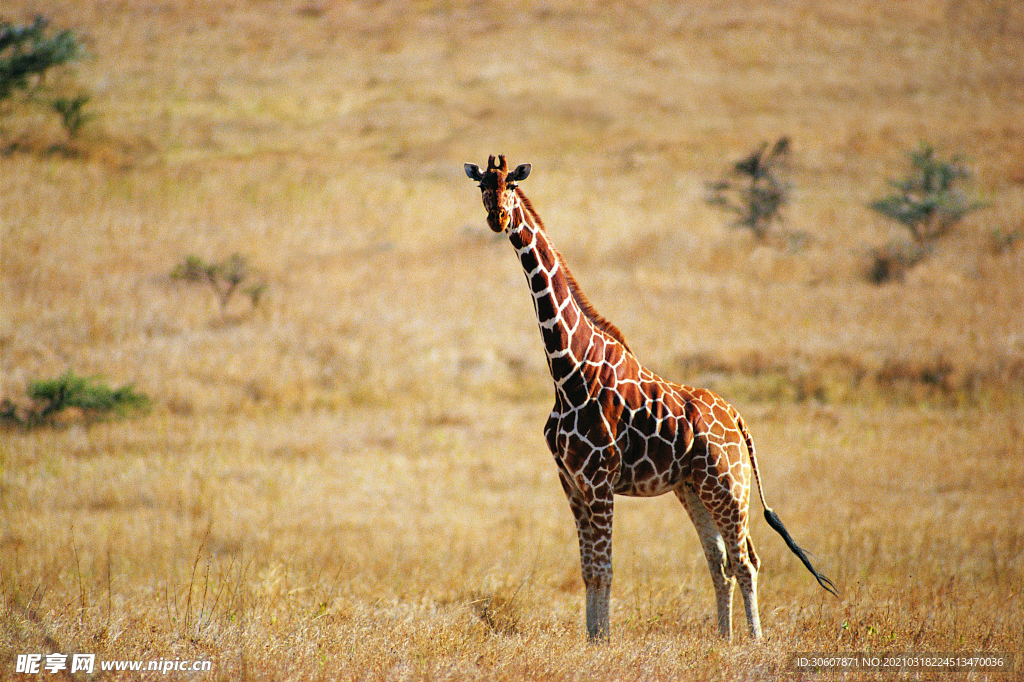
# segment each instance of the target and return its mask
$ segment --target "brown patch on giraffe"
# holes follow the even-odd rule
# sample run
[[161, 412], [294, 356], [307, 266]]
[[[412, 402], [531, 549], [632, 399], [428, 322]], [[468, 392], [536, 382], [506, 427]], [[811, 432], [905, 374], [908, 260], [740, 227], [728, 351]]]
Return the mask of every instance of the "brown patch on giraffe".
[[569, 352], [575, 358], [583, 358], [590, 346], [594, 332], [589, 326], [581, 326], [577, 331], [569, 340]]
[[[640, 389], [639, 385], [634, 382], [619, 381], [619, 393], [624, 404], [633, 408], [640, 406], [644, 401], [643, 394]], [[622, 379], [626, 378], [623, 373]]]
[[[548, 297], [542, 297], [536, 301], [536, 311], [539, 322], [545, 323], [555, 319], [557, 313], [554, 307], [554, 302]], [[544, 332], [546, 333], [551, 330], [545, 327]]]
[[562, 314], [562, 318], [567, 330], [572, 331], [578, 330], [577, 329], [580, 318], [580, 313], [576, 307], [567, 305]]
[[520, 261], [525, 273], [530, 273], [536, 270], [539, 264], [538, 256], [532, 251], [523, 251], [520, 256]]
[[586, 390], [584, 379], [581, 373], [576, 371], [574, 361], [570, 356], [563, 356], [561, 357], [549, 358], [550, 372], [555, 376], [564, 377], [561, 393], [569, 395]]
[[712, 405], [711, 411], [716, 421], [724, 425], [729, 425], [734, 426], [734, 420], [727, 405], [719, 400]]

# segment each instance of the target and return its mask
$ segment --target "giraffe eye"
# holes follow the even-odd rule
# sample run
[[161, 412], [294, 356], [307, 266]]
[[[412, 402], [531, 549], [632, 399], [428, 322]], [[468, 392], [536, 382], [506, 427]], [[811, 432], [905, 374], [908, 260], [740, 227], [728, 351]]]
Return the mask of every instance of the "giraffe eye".
[[507, 189], [512, 190], [516, 189], [518, 185], [515, 183], [511, 183], [507, 185]]

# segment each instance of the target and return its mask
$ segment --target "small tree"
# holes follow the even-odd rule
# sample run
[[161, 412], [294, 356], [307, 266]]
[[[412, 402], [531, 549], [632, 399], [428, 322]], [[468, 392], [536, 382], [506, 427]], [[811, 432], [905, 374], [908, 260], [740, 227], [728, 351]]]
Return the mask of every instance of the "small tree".
[[889, 184], [897, 191], [893, 194], [871, 202], [868, 207], [905, 226], [917, 245], [927, 246], [948, 233], [968, 214], [987, 205], [982, 202], [970, 200], [961, 185], [970, 179], [971, 175], [958, 156], [946, 161], [937, 156], [933, 147], [923, 143], [919, 149], [908, 153], [911, 168], [909, 174], [903, 180], [890, 180]]
[[71, 138], [76, 138], [84, 124], [94, 116], [82, 110], [91, 99], [90, 95], [80, 94], [74, 97], [62, 98], [56, 98], [51, 101], [51, 107], [60, 117], [63, 126]]
[[922, 143], [917, 151], [908, 152], [910, 171], [904, 179], [888, 181], [895, 193], [867, 204], [871, 209], [904, 226], [913, 241], [895, 240], [872, 250], [872, 262], [868, 274], [869, 279], [877, 284], [902, 279], [906, 273], [930, 254], [940, 238], [946, 235], [968, 214], [987, 205], [982, 202], [971, 200], [962, 186], [971, 176], [959, 157], [944, 160], [937, 156], [932, 146]]
[[267, 285], [262, 275], [253, 267], [245, 256], [236, 253], [218, 263], [208, 263], [198, 256], [188, 254], [171, 272], [172, 279], [198, 283], [206, 282], [216, 294], [222, 315], [226, 314], [228, 305], [234, 294], [240, 291], [248, 297], [253, 308], [257, 307], [265, 294]]
[[772, 223], [781, 220], [781, 210], [789, 201], [789, 184], [784, 180], [790, 147], [789, 137], [781, 137], [771, 146], [766, 142], [745, 158], [735, 163], [730, 173], [724, 178], [707, 186], [709, 193], [707, 201], [710, 205], [718, 206], [737, 215], [734, 226], [749, 229], [759, 241], [767, 238]]
[[48, 32], [49, 21], [38, 15], [32, 23], [20, 26], [0, 21], [0, 113], [16, 102], [40, 103], [57, 114], [69, 137], [74, 137], [90, 116], [82, 110], [90, 98], [82, 93], [69, 97], [50, 92], [47, 87], [47, 78], [56, 69], [81, 59], [84, 53], [79, 40], [71, 30], [64, 30], [52, 35]]

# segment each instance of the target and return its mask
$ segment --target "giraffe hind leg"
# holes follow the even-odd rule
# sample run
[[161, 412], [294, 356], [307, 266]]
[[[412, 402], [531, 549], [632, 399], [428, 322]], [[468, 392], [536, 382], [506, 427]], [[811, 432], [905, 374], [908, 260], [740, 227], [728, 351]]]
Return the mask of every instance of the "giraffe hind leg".
[[737, 561], [736, 575], [743, 597], [750, 637], [755, 640], [761, 639], [762, 635], [759, 617], [757, 594], [757, 578], [759, 566], [759, 560], [753, 547], [752, 541], [749, 536], [745, 539], [743, 556]]
[[739, 500], [731, 498], [710, 514], [716, 521], [728, 559], [729, 568], [743, 599], [749, 634], [752, 639], [757, 640], [762, 637], [757, 596], [757, 579], [759, 562], [747, 529], [745, 505], [739, 505]]
[[[743, 466], [731, 466], [723, 472], [717, 466], [709, 471], [693, 472], [698, 476], [694, 483], [697, 497], [711, 516], [721, 536], [727, 554], [732, 575], [740, 589], [744, 604], [749, 634], [754, 639], [760, 639], [762, 634], [760, 623], [757, 596], [757, 578], [759, 561], [748, 533], [748, 506], [749, 488]], [[726, 457], [724, 448], [718, 457]]]
[[759, 559], [754, 551], [752, 541], [748, 534], [746, 509], [746, 505], [734, 498], [730, 498], [723, 513], [719, 514], [712, 514], [718, 521], [719, 530], [722, 535], [732, 571], [744, 602], [745, 612], [750, 637], [755, 640], [761, 639], [762, 634], [759, 617], [757, 593], [757, 583]]
[[715, 591], [719, 631], [722, 637], [731, 639], [731, 621], [732, 603], [735, 581], [724, 541], [711, 515], [689, 483], [675, 491], [678, 498], [686, 510], [696, 529], [703, 548]]

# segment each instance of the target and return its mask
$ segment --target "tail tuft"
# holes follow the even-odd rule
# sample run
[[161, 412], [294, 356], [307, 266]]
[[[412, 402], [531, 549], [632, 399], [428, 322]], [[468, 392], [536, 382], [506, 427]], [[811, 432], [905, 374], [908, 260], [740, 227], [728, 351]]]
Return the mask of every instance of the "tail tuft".
[[797, 545], [777, 515], [766, 503], [761, 485], [753, 443], [741, 416], [734, 411], [736, 422], [744, 438], [748, 452], [753, 475], [764, 510], [764, 515], [768, 524], [781, 535], [789, 548], [801, 561], [815, 578], [821, 587], [837, 597], [839, 596], [837, 589], [831, 580], [815, 569], [808, 558], [806, 551]]
[[764, 511], [764, 515], [767, 522], [772, 528], [780, 534], [791, 551], [796, 555], [815, 578], [821, 587], [837, 597], [839, 596], [837, 589], [831, 580], [815, 569], [809, 559], [805, 550], [798, 546], [782, 523], [778, 516], [772, 509], [765, 507]]

